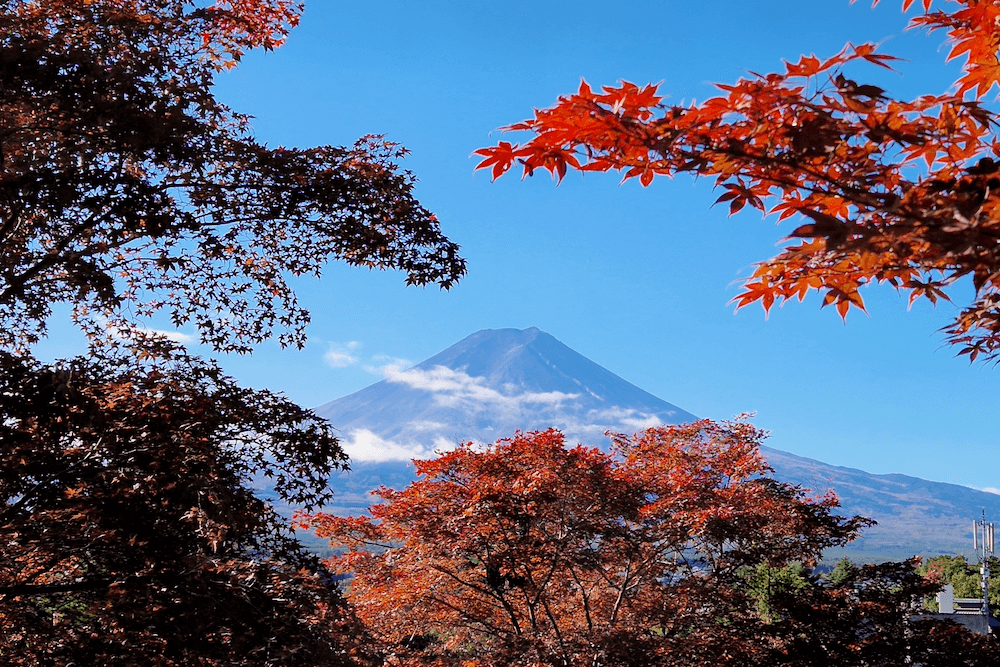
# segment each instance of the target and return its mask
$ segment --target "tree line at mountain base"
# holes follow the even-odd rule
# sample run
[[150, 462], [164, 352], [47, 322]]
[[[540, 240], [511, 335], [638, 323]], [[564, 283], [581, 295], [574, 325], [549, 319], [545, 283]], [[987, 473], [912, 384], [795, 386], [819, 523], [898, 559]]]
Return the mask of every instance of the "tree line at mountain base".
[[559, 431], [520, 433], [483, 448], [467, 443], [432, 460], [415, 462], [419, 479], [403, 490], [380, 489], [368, 516], [352, 517], [299, 513], [296, 525], [327, 538], [338, 554], [326, 561], [333, 571], [350, 576], [346, 598], [386, 664], [401, 665], [761, 665], [986, 665], [1000, 659], [1000, 645], [991, 637], [974, 635], [950, 621], [915, 620], [924, 599], [940, 589], [939, 579], [918, 573], [919, 560], [859, 566], [840, 564], [824, 578], [812, 571], [824, 549], [851, 541], [870, 520], [837, 516], [835, 496], [815, 498], [800, 488], [773, 480], [758, 448], [765, 433], [740, 419], [651, 428], [633, 436], [613, 435], [611, 451], [567, 445]]

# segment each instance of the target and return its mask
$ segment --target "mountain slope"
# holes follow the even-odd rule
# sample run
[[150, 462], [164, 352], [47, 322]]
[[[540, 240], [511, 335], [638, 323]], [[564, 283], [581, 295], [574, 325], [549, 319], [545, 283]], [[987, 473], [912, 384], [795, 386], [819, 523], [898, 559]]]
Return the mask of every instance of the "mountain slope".
[[988, 519], [1000, 518], [1000, 495], [952, 484], [937, 482], [900, 474], [874, 474], [856, 469], [831, 465], [764, 446], [762, 451], [778, 479], [800, 485], [820, 494], [832, 489], [837, 493], [844, 514], [866, 516], [877, 520], [880, 524], [867, 530], [861, 538], [847, 548], [845, 554], [859, 560], [901, 559], [915, 554], [926, 555], [972, 553], [971, 523], [985, 512]]
[[523, 330], [507, 329], [480, 331], [409, 369], [392, 371], [385, 380], [317, 408], [317, 412], [331, 421], [344, 435], [354, 459], [405, 458], [405, 452], [424, 457], [437, 447], [464, 440], [490, 442], [510, 435], [516, 430], [542, 430], [553, 426], [564, 431], [569, 438], [589, 442], [601, 441], [606, 430], [630, 432], [659, 423], [683, 423], [696, 417], [640, 389], [583, 356], [536, 328]]
[[[340, 430], [352, 459], [352, 470], [331, 480], [338, 494], [333, 512], [356, 513], [371, 501], [369, 491], [382, 484], [399, 489], [414, 478], [405, 460], [432, 456], [434, 448], [449, 448], [462, 439], [490, 442], [520, 430], [562, 429], [570, 442], [606, 446], [605, 430], [630, 433], [655, 424], [683, 423], [697, 417], [638, 388], [537, 329], [524, 330], [505, 329], [480, 331], [411, 368], [392, 370], [387, 379], [316, 409]], [[1000, 517], [1000, 496], [972, 489], [895, 474], [875, 475], [859, 470], [831, 465], [767, 447], [763, 451], [777, 478], [822, 494], [833, 488], [840, 498], [843, 514], [868, 516], [880, 522], [842, 553], [864, 561], [902, 558], [915, 554], [959, 553], [971, 551], [970, 523], [985, 509], [988, 517]]]

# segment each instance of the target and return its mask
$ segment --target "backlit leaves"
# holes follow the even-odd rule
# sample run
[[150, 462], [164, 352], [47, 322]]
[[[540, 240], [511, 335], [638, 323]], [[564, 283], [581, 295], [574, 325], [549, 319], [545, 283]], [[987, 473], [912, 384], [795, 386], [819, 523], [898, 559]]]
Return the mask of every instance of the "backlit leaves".
[[[948, 57], [965, 61], [953, 92], [901, 101], [882, 88], [846, 76], [865, 63], [891, 69], [897, 58], [880, 52], [874, 44], [849, 45], [827, 60], [811, 54], [785, 64], [783, 73], [760, 74], [718, 86], [721, 95], [693, 105], [667, 105], [653, 85], [641, 88], [627, 82], [595, 92], [588, 84], [507, 130], [529, 133], [528, 141], [477, 151], [495, 178], [518, 165], [526, 176], [549, 160], [562, 167], [588, 171], [619, 171], [624, 179], [636, 179], [649, 186], [656, 177], [688, 172], [709, 177], [724, 190], [715, 203], [728, 203], [731, 215], [751, 206], [781, 219], [804, 216], [777, 257], [760, 264], [734, 301], [739, 308], [757, 302], [766, 309], [814, 290], [844, 318], [851, 309], [865, 309], [859, 288], [872, 283], [888, 283], [914, 299], [944, 300], [960, 278], [971, 277], [975, 291], [973, 300], [945, 330], [948, 340], [972, 358], [1000, 356], [1000, 175], [995, 160], [1000, 152], [996, 113], [985, 105], [985, 97], [1000, 81], [1000, 0], [958, 0], [934, 11], [927, 0], [911, 25], [922, 30], [945, 30], [952, 47]], [[904, 1], [904, 12], [916, 3]]]
[[339, 260], [355, 266], [403, 271], [407, 284], [453, 286], [466, 270], [457, 246], [442, 234], [438, 220], [413, 197], [414, 176], [398, 166], [406, 150], [377, 136], [367, 136], [349, 147], [269, 148], [254, 141], [246, 118], [214, 100], [211, 87], [218, 68], [233, 64], [246, 49], [276, 47], [297, 20], [300, 4], [283, 0], [220, 0], [213, 4], [180, 0], [50, 0], [6, 3], [0, 9], [0, 316], [5, 322], [0, 345], [24, 349], [42, 335], [53, 303], [73, 303], [78, 324], [91, 336], [100, 336], [109, 327], [119, 336], [156, 313], [167, 313], [175, 327], [193, 325], [204, 342], [219, 350], [245, 352], [276, 331], [283, 345], [302, 345], [308, 317], [288, 283], [290, 276], [319, 275], [328, 261]]

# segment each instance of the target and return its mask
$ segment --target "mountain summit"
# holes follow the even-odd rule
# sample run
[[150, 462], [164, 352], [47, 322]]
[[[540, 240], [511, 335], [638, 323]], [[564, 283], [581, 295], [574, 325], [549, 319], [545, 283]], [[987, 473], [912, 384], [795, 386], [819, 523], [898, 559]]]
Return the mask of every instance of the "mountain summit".
[[561, 429], [570, 440], [601, 445], [604, 431], [631, 432], [657, 424], [689, 422], [697, 417], [642, 390], [564, 345], [552, 336], [534, 327], [524, 330], [510, 329], [482, 330], [409, 369], [390, 369], [385, 380], [317, 408], [317, 412], [340, 429], [353, 459], [409, 459], [464, 440], [489, 442], [512, 435], [515, 430], [541, 430], [553, 427]]
[[[341, 431], [342, 441], [352, 458], [352, 470], [330, 480], [337, 493], [333, 510], [339, 513], [361, 513], [372, 500], [369, 491], [381, 485], [400, 489], [414, 479], [408, 459], [432, 457], [434, 449], [449, 449], [462, 440], [492, 442], [519, 429], [527, 431], [557, 427], [565, 433], [569, 442], [607, 447], [606, 430], [629, 433], [654, 425], [691, 421], [697, 417], [638, 388], [536, 328], [482, 330], [409, 369], [390, 368], [385, 380], [316, 409]], [[861, 561], [904, 558], [915, 553], [933, 554], [963, 552], [970, 547], [969, 522], [985, 510], [991, 518], [1000, 516], [1000, 496], [977, 490], [900, 475], [875, 475], [859, 470], [835, 466], [766, 447], [762, 450], [777, 479], [822, 493], [832, 488], [839, 494], [844, 515], [858, 514], [876, 519], [880, 523], [842, 553]]]

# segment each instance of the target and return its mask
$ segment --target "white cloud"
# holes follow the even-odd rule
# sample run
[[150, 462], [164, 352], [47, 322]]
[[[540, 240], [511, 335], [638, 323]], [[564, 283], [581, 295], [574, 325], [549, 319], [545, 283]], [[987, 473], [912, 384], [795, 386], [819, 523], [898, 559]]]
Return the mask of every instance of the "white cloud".
[[516, 412], [526, 405], [546, 405], [555, 406], [565, 401], [574, 399], [580, 395], [555, 391], [549, 392], [526, 392], [517, 393], [517, 389], [509, 385], [505, 387], [507, 395], [487, 386], [485, 378], [473, 377], [460, 370], [454, 370], [444, 366], [436, 366], [429, 370], [413, 368], [404, 371], [399, 368], [388, 365], [384, 368], [387, 380], [433, 393], [435, 402], [443, 407], [470, 408], [477, 411], [484, 410], [497, 410], [507, 413]]
[[[455, 449], [458, 443], [442, 436], [437, 436], [434, 440], [434, 452], [446, 452]], [[483, 443], [476, 443], [481, 446]]]
[[172, 331], [152, 329], [146, 329], [147, 332], [154, 335], [161, 336], [175, 342], [183, 344], [188, 344], [196, 342], [197, 340], [195, 336], [178, 331]]
[[412, 421], [407, 423], [406, 426], [411, 430], [419, 432], [437, 431], [448, 428], [448, 424], [441, 422], [426, 420], [421, 420], [419, 421]]
[[342, 344], [330, 343], [327, 351], [324, 355], [324, 361], [330, 366], [334, 368], [343, 368], [357, 363], [358, 358], [352, 353], [360, 348], [361, 344], [356, 341], [352, 341]]
[[330, 366], [336, 368], [346, 367], [355, 363], [358, 359], [344, 352], [329, 350], [324, 355], [324, 361]]
[[393, 357], [383, 354], [379, 354], [371, 358], [373, 363], [365, 365], [364, 368], [367, 372], [385, 377], [387, 377], [391, 374], [398, 373], [404, 369], [413, 365], [411, 361], [401, 358]]
[[993, 487], [986, 487], [979, 490], [994, 494], [1000, 495], [1000, 489]]
[[591, 411], [590, 416], [596, 423], [605, 423], [613, 421], [617, 427], [623, 427], [627, 430], [638, 431], [657, 426], [663, 423], [656, 415], [642, 412], [632, 408], [624, 408], [617, 406], [613, 406], [607, 409], [598, 411]]
[[378, 462], [392, 460], [428, 459], [435, 457], [436, 450], [443, 451], [455, 448], [456, 444], [442, 437], [436, 438], [432, 449], [414, 442], [406, 444], [384, 439], [367, 429], [357, 429], [351, 431], [348, 437], [341, 439], [341, 444], [352, 460], [363, 461], [374, 461]]
[[123, 327], [112, 324], [108, 324], [108, 331], [113, 338], [120, 339], [125, 339], [130, 338], [134, 335], [139, 336], [150, 336], [163, 338], [181, 344], [189, 344], [197, 342], [196, 336], [173, 330], [162, 330], [138, 326]]
[[613, 428], [608, 424], [596, 424], [567, 415], [557, 422], [552, 424], [552, 426], [559, 429], [566, 437], [568, 441], [580, 441], [592, 445], [601, 444], [604, 440], [604, 435], [609, 429], [613, 431], [618, 429]]

